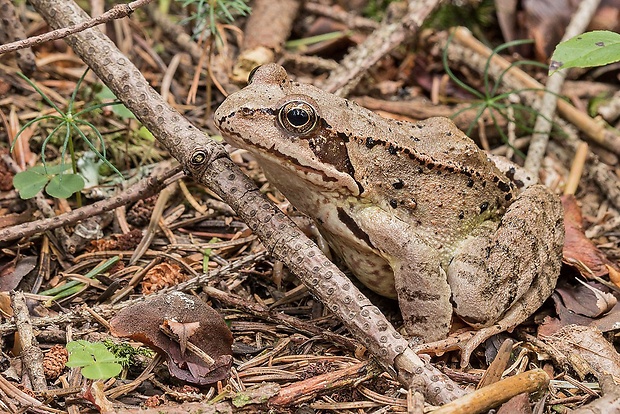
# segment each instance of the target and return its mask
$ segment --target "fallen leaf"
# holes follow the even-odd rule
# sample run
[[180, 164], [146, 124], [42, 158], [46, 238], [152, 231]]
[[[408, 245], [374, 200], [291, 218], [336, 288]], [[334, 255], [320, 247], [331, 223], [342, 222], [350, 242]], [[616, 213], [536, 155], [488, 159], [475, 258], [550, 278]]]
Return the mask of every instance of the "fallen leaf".
[[563, 249], [563, 262], [576, 268], [584, 277], [589, 278], [596, 276], [600, 277], [609, 273], [608, 266], [618, 270], [617, 266], [607, 258], [605, 254], [598, 249], [591, 240], [586, 237], [583, 230], [581, 210], [577, 204], [574, 196], [570, 195], [566, 195], [562, 197], [562, 202], [564, 209], [565, 237], [565, 241]]
[[196, 332], [200, 325], [200, 322], [184, 323], [180, 323], [175, 321], [165, 320], [164, 322], [176, 336], [180, 345], [181, 350], [181, 354], [184, 355], [187, 344], [188, 338], [192, 336]]
[[[174, 292], [168, 294], [160, 295], [121, 310], [110, 322], [112, 335], [126, 337], [142, 342], [167, 357], [167, 366], [172, 376], [199, 385], [209, 384], [227, 378], [232, 364], [232, 334], [220, 314], [200, 300], [180, 292]], [[162, 332], [161, 327], [169, 325], [170, 321], [189, 326], [183, 327], [175, 326], [177, 333], [186, 330], [183, 334], [187, 337], [182, 341], [187, 345], [191, 344], [196, 347], [197, 351], [188, 348], [183, 352], [181, 343]], [[197, 352], [206, 354], [207, 358], [201, 357]], [[199, 325], [194, 330], [194, 323]]]
[[620, 377], [620, 356], [611, 343], [603, 337], [602, 333], [597, 328], [581, 326], [571, 325], [563, 328], [558, 332], [553, 335], [546, 337], [541, 337], [544, 342], [551, 345], [558, 351], [564, 354], [571, 363], [578, 363], [577, 371], [582, 380], [586, 373], [591, 373], [598, 377], [604, 373], [610, 374], [616, 377]]
[[36, 268], [38, 259], [36, 256], [26, 256], [19, 258], [16, 263], [13, 259], [0, 268], [0, 292], [7, 292], [16, 288], [24, 277]]
[[603, 332], [615, 330], [620, 326], [620, 304], [612, 293], [605, 291], [606, 287], [589, 281], [588, 286], [574, 286], [562, 281], [558, 286], [551, 297], [554, 303], [555, 308], [558, 318], [546, 317], [538, 329], [538, 336], [550, 336], [567, 326], [576, 325], [593, 327]]
[[581, 286], [572, 286], [567, 283], [558, 284], [556, 292], [561, 296], [563, 303], [568, 310], [574, 313], [591, 318], [597, 318], [609, 312], [616, 304], [617, 300], [613, 294], [603, 291], [594, 286], [581, 282]]

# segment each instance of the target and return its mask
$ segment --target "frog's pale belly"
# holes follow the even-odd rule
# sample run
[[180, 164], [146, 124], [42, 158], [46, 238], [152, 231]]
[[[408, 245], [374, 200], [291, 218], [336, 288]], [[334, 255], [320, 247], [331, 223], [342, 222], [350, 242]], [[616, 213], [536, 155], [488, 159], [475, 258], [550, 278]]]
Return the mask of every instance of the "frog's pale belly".
[[[368, 245], [354, 234], [351, 229], [352, 224], [345, 225], [339, 220], [330, 221], [321, 220], [323, 224], [318, 224], [321, 233], [340, 258], [343, 259], [347, 266], [362, 283], [376, 293], [393, 299], [397, 299], [397, 294], [394, 281], [394, 273], [387, 260], [375, 249]], [[334, 211], [328, 214], [330, 215], [338, 213]]]

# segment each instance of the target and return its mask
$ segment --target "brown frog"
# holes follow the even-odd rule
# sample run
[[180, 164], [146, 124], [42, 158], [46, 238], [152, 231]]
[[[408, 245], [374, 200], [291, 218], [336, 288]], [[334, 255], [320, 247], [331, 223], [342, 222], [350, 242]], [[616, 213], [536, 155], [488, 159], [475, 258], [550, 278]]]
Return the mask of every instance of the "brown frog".
[[541, 185], [533, 185], [521, 190], [479, 148], [447, 118], [433, 118], [413, 123], [385, 119], [349, 101], [311, 86], [291, 81], [282, 66], [270, 64], [255, 69], [247, 87], [227, 98], [213, 116], [228, 143], [253, 153], [269, 180], [300, 210], [313, 218], [330, 245], [362, 283], [379, 294], [398, 299], [408, 333], [426, 342], [447, 337], [453, 311], [471, 326], [481, 329], [474, 340], [478, 344], [493, 334], [513, 328], [533, 313], [551, 294], [559, 274], [564, 233], [562, 208], [558, 197]]

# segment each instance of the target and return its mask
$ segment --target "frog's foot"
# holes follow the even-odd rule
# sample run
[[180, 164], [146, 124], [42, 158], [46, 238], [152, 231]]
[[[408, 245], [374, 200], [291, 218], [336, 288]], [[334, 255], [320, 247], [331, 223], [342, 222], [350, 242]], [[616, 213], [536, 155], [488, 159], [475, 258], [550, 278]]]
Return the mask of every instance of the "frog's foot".
[[417, 353], [431, 354], [439, 356], [443, 355], [446, 352], [457, 350], [461, 350], [462, 351], [468, 341], [476, 335], [476, 331], [470, 330], [454, 335], [442, 340], [424, 343], [419, 343], [415, 340], [409, 343], [409, 347], [413, 349]]
[[431, 354], [441, 356], [446, 352], [459, 350], [461, 355], [461, 368], [465, 368], [468, 364], [474, 350], [481, 344], [494, 335], [506, 331], [506, 327], [500, 324], [496, 324], [479, 330], [470, 330], [442, 340], [427, 343], [415, 344], [410, 343], [410, 347], [417, 353]]

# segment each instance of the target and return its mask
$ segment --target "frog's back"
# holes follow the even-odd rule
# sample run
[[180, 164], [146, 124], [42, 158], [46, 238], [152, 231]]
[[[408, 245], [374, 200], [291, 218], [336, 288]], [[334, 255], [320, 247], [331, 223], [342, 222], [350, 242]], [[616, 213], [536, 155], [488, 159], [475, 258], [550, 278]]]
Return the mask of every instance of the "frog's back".
[[338, 128], [339, 137], [347, 142], [347, 155], [351, 163], [351, 172], [360, 189], [359, 200], [373, 206], [379, 206], [409, 224], [418, 236], [446, 253], [474, 228], [485, 220], [498, 220], [516, 196], [516, 187], [476, 145], [447, 118], [437, 117], [414, 123], [389, 120], [343, 99], [339, 101], [338, 116], [331, 118], [325, 114], [326, 128]]

